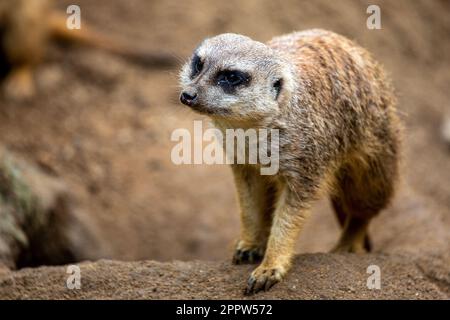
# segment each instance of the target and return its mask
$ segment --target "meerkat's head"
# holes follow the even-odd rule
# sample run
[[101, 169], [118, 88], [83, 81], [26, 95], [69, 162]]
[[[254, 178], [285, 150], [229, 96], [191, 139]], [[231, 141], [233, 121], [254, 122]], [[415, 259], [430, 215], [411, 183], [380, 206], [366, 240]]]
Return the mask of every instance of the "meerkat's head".
[[196, 111], [213, 117], [247, 121], [258, 120], [274, 116], [279, 113], [283, 105], [290, 100], [294, 91], [293, 67], [281, 55], [262, 43], [241, 35], [233, 34], [223, 34], [204, 40], [195, 51], [189, 62], [185, 64], [180, 73], [180, 81], [182, 89], [180, 99], [183, 104], [187, 105]]

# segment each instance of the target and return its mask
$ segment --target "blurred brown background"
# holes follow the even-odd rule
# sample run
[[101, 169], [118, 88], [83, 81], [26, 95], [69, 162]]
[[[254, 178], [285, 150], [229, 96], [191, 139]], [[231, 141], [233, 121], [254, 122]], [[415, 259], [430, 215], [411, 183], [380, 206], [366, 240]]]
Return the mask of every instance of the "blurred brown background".
[[[65, 182], [87, 216], [84, 221], [95, 230], [101, 249], [89, 254], [91, 259], [106, 257], [123, 260], [152, 259], [158, 260], [229, 259], [233, 242], [239, 231], [239, 217], [231, 175], [227, 166], [174, 166], [170, 159], [170, 134], [176, 127], [192, 128], [193, 120], [201, 118], [178, 103], [177, 69], [148, 71], [103, 51], [84, 48], [51, 46], [44, 63], [36, 71], [37, 94], [30, 102], [18, 103], [0, 100], [0, 143], [49, 174]], [[355, 40], [374, 54], [392, 75], [399, 99], [399, 108], [407, 129], [404, 141], [404, 158], [403, 179], [393, 205], [375, 220], [371, 228], [375, 251], [390, 252], [396, 251], [437, 252], [450, 250], [450, 153], [440, 134], [440, 127], [446, 114], [450, 114], [450, 2], [444, 0], [422, 1], [280, 1], [145, 1], [78, 0], [83, 21], [112, 37], [171, 51], [182, 63], [203, 38], [225, 32], [242, 33], [262, 42], [282, 33], [311, 28], [329, 29]], [[328, 251], [337, 239], [339, 230], [326, 200], [319, 203], [299, 242], [299, 252]], [[368, 30], [366, 26], [368, 4], [378, 4], [381, 9], [382, 30]], [[62, 11], [74, 1], [58, 1], [58, 6]]]

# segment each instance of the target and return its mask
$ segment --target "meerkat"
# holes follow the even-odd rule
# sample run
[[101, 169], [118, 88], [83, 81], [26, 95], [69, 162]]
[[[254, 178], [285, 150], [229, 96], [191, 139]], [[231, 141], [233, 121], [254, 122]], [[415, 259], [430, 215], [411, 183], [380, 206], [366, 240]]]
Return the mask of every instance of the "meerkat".
[[0, 70], [5, 76], [3, 90], [7, 97], [15, 99], [27, 98], [33, 96], [35, 89], [33, 78], [33, 70], [42, 60], [49, 43], [52, 39], [100, 48], [121, 56], [133, 62], [149, 67], [166, 67], [173, 66], [176, 62], [174, 57], [167, 53], [161, 52], [152, 52], [111, 39], [93, 30], [83, 21], [81, 29], [68, 29], [66, 25], [67, 15], [55, 9], [52, 0], [1, 0], [0, 7]]
[[396, 101], [391, 84], [382, 67], [367, 51], [345, 37], [329, 31], [314, 29], [276, 37], [265, 44], [237, 34], [222, 34], [205, 40], [198, 46], [189, 62], [184, 65], [180, 73], [181, 92], [180, 101], [195, 111], [209, 116], [219, 130], [242, 128], [267, 128], [279, 130], [279, 171], [273, 176], [262, 176], [258, 168], [261, 164], [231, 164], [240, 205], [241, 230], [232, 261], [236, 264], [261, 262], [249, 277], [245, 291], [246, 295], [267, 290], [282, 279], [290, 268], [296, 240], [309, 215], [312, 204], [324, 193], [328, 194], [342, 230], [339, 241], [332, 251], [360, 253], [370, 250], [368, 227], [370, 220], [387, 206], [393, 195], [398, 169], [401, 126], [396, 110]]

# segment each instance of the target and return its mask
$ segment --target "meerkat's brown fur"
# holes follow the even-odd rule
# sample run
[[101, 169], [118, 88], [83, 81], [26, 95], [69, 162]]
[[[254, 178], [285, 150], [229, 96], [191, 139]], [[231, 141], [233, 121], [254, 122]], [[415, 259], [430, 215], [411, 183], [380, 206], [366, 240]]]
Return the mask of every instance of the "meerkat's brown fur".
[[54, 0], [2, 0], [0, 4], [0, 53], [3, 72], [7, 72], [3, 90], [8, 98], [26, 98], [32, 96], [35, 90], [32, 76], [34, 68], [42, 61], [50, 40], [54, 39], [96, 47], [117, 54], [146, 67], [165, 67], [174, 65], [176, 61], [170, 54], [162, 52], [153, 52], [113, 40], [93, 30], [83, 20], [81, 29], [67, 29], [66, 22], [68, 16], [54, 8]]
[[[386, 76], [382, 68], [369, 53], [346, 38], [330, 32], [320, 31], [309, 34], [298, 34], [276, 38], [268, 43], [270, 47], [288, 53], [298, 70], [302, 70], [299, 81], [305, 89], [301, 93], [301, 99], [309, 106], [312, 128], [315, 132], [300, 154], [300, 161], [287, 165], [292, 175], [297, 175], [297, 179], [292, 179], [303, 186], [298, 189], [303, 191], [299, 198], [308, 198], [315, 195], [322, 188], [328, 191], [339, 222], [344, 228], [341, 238], [334, 251], [362, 252], [370, 249], [370, 242], [367, 235], [367, 227], [370, 219], [387, 206], [393, 194], [395, 182], [398, 175], [398, 153], [401, 126], [397, 117], [395, 107], [396, 101], [390, 81]], [[294, 119], [303, 116], [296, 113], [297, 109], [288, 109]], [[317, 175], [322, 175], [321, 179], [317, 179]]]
[[[258, 165], [232, 165], [241, 209], [242, 230], [233, 259], [236, 264], [252, 262], [262, 259], [261, 264], [251, 273], [245, 293], [252, 293], [267, 289], [284, 277], [290, 266], [297, 236], [309, 215], [312, 203], [324, 193], [328, 193], [343, 232], [333, 251], [361, 253], [371, 248], [367, 231], [370, 220], [388, 205], [393, 195], [398, 174], [399, 150], [401, 127], [395, 108], [396, 102], [392, 86], [383, 69], [368, 52], [345, 37], [323, 30], [307, 30], [274, 38], [265, 45], [244, 36], [227, 34], [207, 39], [197, 48], [191, 63], [185, 65], [180, 77], [184, 92], [193, 99], [186, 101], [182, 94], [181, 101], [195, 110], [209, 115], [218, 128], [260, 128], [279, 129], [279, 173], [271, 176], [261, 176]], [[244, 70], [248, 75], [242, 83], [233, 87], [233, 91], [218, 88], [217, 77], [223, 68]]]

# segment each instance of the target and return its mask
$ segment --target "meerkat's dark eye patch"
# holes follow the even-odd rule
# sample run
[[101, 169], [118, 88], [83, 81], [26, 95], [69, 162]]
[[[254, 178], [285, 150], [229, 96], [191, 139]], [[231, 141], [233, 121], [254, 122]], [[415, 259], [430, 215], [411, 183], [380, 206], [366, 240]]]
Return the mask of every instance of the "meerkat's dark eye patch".
[[191, 67], [191, 78], [193, 78], [196, 76], [202, 71], [204, 63], [203, 62], [200, 57], [196, 54], [195, 54], [192, 60]]
[[245, 85], [249, 83], [251, 79], [250, 75], [246, 72], [235, 70], [224, 70], [217, 73], [215, 80], [216, 84], [222, 88], [225, 92], [229, 93], [233, 92], [235, 88], [241, 85]]
[[283, 83], [283, 79], [279, 79], [277, 80], [273, 83], [273, 87], [275, 90], [276, 94], [275, 99], [278, 99], [278, 97], [281, 91]]

